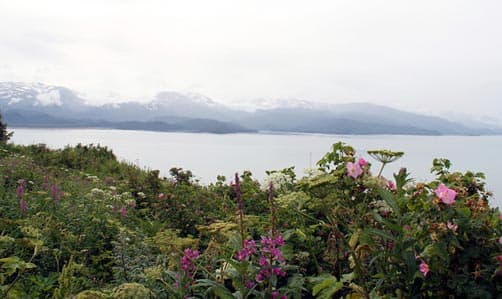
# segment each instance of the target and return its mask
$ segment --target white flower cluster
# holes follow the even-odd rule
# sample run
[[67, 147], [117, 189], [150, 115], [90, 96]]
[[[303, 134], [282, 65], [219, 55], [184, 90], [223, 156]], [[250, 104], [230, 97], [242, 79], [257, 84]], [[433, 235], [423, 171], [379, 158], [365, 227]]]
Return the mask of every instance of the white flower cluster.
[[387, 214], [391, 212], [392, 212], [392, 208], [383, 200], [377, 200], [369, 204], [372, 206], [375, 211], [380, 213]]
[[268, 175], [266, 176], [261, 185], [261, 189], [265, 191], [269, 189], [270, 182], [271, 183], [273, 184], [273, 189], [276, 190], [282, 190], [292, 184], [293, 184], [293, 180], [291, 176], [288, 175], [281, 172], [275, 172]]

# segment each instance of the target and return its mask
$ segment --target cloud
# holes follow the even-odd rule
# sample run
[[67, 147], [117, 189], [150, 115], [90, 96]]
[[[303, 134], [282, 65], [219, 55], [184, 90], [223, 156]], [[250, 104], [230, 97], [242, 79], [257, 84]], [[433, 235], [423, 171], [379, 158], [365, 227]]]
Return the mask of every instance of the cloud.
[[86, 94], [95, 102], [150, 98], [160, 90], [173, 90], [197, 92], [225, 102], [255, 98], [293, 98], [329, 102], [361, 101], [392, 105], [405, 109], [438, 110], [458, 109], [464, 112], [501, 111], [498, 101], [502, 94], [497, 82], [501, 82], [502, 57], [499, 53], [502, 43], [502, 21], [498, 16], [502, 3], [498, 1], [479, 2], [458, 0], [408, 2], [395, 0], [377, 1], [255, 1], [239, 2], [227, 0], [201, 1], [32, 1], [21, 0], [0, 3], [0, 16], [3, 25], [0, 29], [0, 55], [9, 67], [0, 67], [0, 80], [37, 81], [70, 87]]

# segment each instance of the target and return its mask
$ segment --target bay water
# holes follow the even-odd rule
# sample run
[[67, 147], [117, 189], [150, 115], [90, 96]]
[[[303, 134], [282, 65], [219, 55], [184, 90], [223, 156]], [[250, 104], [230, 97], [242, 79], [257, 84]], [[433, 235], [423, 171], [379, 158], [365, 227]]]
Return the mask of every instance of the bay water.
[[342, 141], [352, 146], [357, 150], [357, 155], [364, 158], [373, 164], [372, 169], [375, 174], [380, 167], [379, 163], [367, 155], [366, 150], [385, 149], [406, 152], [402, 158], [386, 167], [383, 174], [389, 178], [402, 167], [406, 167], [417, 181], [429, 180], [434, 178], [430, 171], [433, 158], [449, 158], [452, 163], [452, 170], [463, 172], [467, 170], [486, 173], [487, 189], [495, 193], [490, 205], [502, 207], [502, 163], [500, 157], [502, 146], [502, 136], [419, 136], [397, 135], [334, 135], [312, 134], [275, 134], [271, 133], [249, 134], [223, 134], [135, 131], [104, 129], [43, 129], [9, 128], [15, 132], [11, 142], [25, 145], [43, 143], [52, 148], [62, 148], [67, 145], [86, 144], [99, 144], [111, 148], [118, 158], [147, 169], [159, 169], [162, 176], [167, 176], [171, 167], [179, 167], [191, 171], [201, 183], [206, 184], [216, 181], [216, 175], [224, 175], [229, 182], [235, 172], [251, 171], [254, 177], [260, 180], [264, 178], [266, 170], [276, 170], [294, 166], [298, 175], [302, 176], [305, 169], [315, 167], [316, 162], [331, 149], [331, 144]]

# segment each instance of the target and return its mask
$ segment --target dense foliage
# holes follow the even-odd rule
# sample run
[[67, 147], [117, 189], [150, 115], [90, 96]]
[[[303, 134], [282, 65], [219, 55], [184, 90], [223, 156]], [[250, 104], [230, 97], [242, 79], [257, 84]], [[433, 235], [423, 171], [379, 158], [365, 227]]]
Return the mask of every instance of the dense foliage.
[[[356, 154], [352, 147], [338, 142], [305, 177], [296, 178], [293, 168], [270, 172], [261, 184], [248, 171], [234, 178], [230, 184], [221, 175], [214, 184], [203, 186], [195, 181], [191, 172], [178, 168], [171, 169], [169, 178], [160, 178], [158, 170], [144, 170], [118, 160], [108, 148], [97, 145], [80, 145], [54, 151], [43, 145], [21, 146], [2, 144], [0, 150], [0, 297], [17, 298], [375, 298], [497, 298], [502, 292], [502, 219], [499, 209], [488, 206], [491, 195], [484, 190], [483, 173], [450, 171], [450, 160], [434, 159], [432, 170], [437, 179], [427, 182], [414, 182], [403, 168], [390, 180], [371, 173], [371, 164]], [[382, 150], [369, 152], [379, 162], [378, 169], [399, 158], [404, 153]]]

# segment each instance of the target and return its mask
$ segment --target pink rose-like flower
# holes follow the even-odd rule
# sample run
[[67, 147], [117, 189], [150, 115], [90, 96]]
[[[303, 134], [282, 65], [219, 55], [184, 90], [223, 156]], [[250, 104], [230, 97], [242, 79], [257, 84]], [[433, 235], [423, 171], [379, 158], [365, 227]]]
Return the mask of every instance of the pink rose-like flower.
[[422, 272], [425, 278], [426, 275], [427, 277], [428, 272], [430, 271], [429, 266], [424, 260], [421, 260], [421, 263], [419, 267], [421, 273]]
[[396, 188], [396, 186], [394, 182], [390, 180], [387, 182], [387, 187], [391, 190], [395, 190]]
[[359, 166], [363, 167], [367, 165], [369, 163], [363, 158], [359, 158], [358, 161]]
[[363, 172], [360, 165], [357, 163], [348, 162], [346, 165], [347, 169], [347, 175], [352, 177], [355, 179], [360, 176]]
[[434, 191], [437, 197], [444, 203], [448, 205], [451, 205], [455, 203], [456, 191], [447, 187], [446, 187], [442, 182], [435, 191]]

